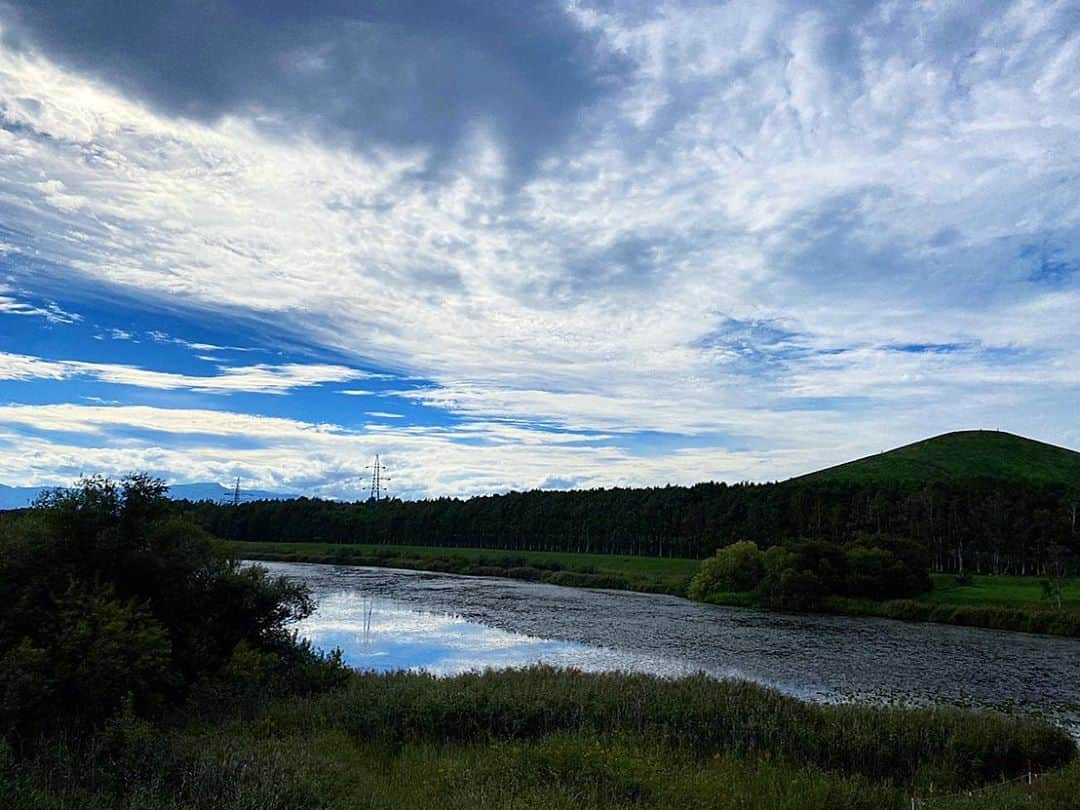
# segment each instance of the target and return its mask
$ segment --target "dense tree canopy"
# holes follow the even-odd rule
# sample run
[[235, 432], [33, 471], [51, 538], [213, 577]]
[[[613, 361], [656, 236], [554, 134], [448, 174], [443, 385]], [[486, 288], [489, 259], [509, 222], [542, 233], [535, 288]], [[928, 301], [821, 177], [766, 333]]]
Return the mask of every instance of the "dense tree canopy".
[[186, 507], [212, 534], [233, 539], [331, 542], [591, 552], [704, 558], [720, 547], [744, 539], [764, 547], [792, 540], [815, 540], [845, 544], [871, 537], [904, 537], [915, 541], [924, 549], [934, 570], [1028, 574], [1043, 573], [1053, 561], [1080, 553], [1079, 492], [1062, 485], [974, 478], [948, 485], [880, 482], [791, 481], [775, 484], [741, 484], [705, 483], [689, 487], [519, 492], [461, 500], [443, 499], [411, 502], [347, 503], [304, 499], [255, 502], [234, 507], [203, 503]]

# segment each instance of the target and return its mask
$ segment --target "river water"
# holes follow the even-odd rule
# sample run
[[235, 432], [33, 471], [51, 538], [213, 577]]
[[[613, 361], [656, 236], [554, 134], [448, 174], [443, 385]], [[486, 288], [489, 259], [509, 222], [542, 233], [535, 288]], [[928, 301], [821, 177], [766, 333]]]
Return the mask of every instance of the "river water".
[[540, 663], [590, 670], [623, 670], [673, 676], [704, 672], [715, 677], [749, 679], [811, 701], [847, 701], [917, 705], [948, 703], [976, 707], [989, 707], [1055, 721], [1080, 738], [1080, 640], [879, 619], [780, 614], [750, 609], [703, 605], [674, 597], [552, 586], [501, 579], [459, 576], [381, 568], [287, 563], [261, 563], [273, 572], [308, 584], [318, 601], [318, 611], [298, 625], [299, 633], [321, 649], [341, 648], [349, 666], [371, 670], [422, 669], [439, 675]]

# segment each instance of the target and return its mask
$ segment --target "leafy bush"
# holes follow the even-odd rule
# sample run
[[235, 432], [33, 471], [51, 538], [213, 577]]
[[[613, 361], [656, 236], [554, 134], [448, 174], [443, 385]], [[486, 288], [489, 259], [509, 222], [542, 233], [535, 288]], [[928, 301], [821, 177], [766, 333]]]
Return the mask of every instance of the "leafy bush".
[[541, 577], [541, 571], [535, 567], [529, 566], [515, 566], [507, 569], [507, 576], [516, 579], [531, 581], [540, 581]]
[[772, 547], [762, 553], [754, 543], [742, 542], [723, 548], [703, 562], [688, 591], [690, 598], [702, 601], [723, 601], [719, 597], [724, 594], [754, 592], [759, 603], [772, 608], [801, 611], [820, 609], [828, 597], [851, 597], [880, 600], [912, 595], [926, 590], [931, 586], [925, 554], [914, 544], [902, 540], [874, 538], [881, 545], [868, 545], [869, 539], [847, 547], [825, 542], [806, 542]]
[[800, 612], [820, 610], [827, 595], [827, 590], [819, 577], [813, 571], [785, 568], [764, 578], [759, 586], [758, 593], [765, 605], [774, 609]]
[[703, 602], [711, 595], [719, 593], [747, 591], [755, 588], [763, 575], [763, 556], [756, 543], [745, 541], [734, 543], [718, 550], [715, 555], [703, 561], [698, 572], [691, 581], [689, 589], [690, 598]]
[[298, 646], [288, 626], [314, 609], [306, 589], [227, 558], [204, 532], [172, 517], [164, 483], [145, 476], [133, 476], [118, 483], [99, 478], [88, 479], [75, 489], [48, 493], [33, 511], [0, 526], [0, 655], [0, 733], [35, 735], [57, 727], [95, 725], [112, 714], [129, 695], [136, 712], [150, 717], [183, 699], [193, 685], [220, 674], [245, 648], [269, 656], [279, 668], [301, 670], [322, 665], [310, 649]]
[[562, 570], [564, 571], [547, 571], [542, 574], [541, 581], [547, 584], [584, 588], [595, 588], [619, 590], [625, 590], [630, 589], [630, 582], [623, 577], [614, 575], [594, 574]]

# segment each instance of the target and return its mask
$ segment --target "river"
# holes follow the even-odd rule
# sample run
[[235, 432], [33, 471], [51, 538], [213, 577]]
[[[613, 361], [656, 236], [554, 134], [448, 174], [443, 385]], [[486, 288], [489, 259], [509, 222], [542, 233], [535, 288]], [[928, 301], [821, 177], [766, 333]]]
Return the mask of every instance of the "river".
[[865, 618], [781, 614], [751, 609], [703, 605], [675, 597], [553, 586], [508, 580], [388, 569], [296, 563], [261, 563], [273, 572], [308, 584], [319, 603], [315, 613], [298, 624], [299, 633], [321, 649], [341, 648], [349, 666], [371, 670], [422, 669], [440, 675], [542, 662], [587, 670], [627, 670], [674, 677], [702, 671], [715, 677], [753, 680], [807, 700], [925, 705], [947, 703], [973, 707], [990, 707], [1053, 721], [1080, 738], [1080, 640], [979, 629]]

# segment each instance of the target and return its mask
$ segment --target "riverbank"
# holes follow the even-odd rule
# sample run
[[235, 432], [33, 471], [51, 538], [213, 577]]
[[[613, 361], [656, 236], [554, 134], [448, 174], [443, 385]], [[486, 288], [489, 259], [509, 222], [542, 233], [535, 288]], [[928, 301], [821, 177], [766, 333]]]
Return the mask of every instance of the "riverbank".
[[398, 568], [456, 574], [503, 577], [555, 585], [612, 589], [685, 596], [690, 579], [698, 569], [700, 561], [694, 559], [530, 551], [507, 551], [490, 549], [315, 543], [295, 543], [223, 541], [231, 554], [238, 558], [268, 561], [301, 562]]
[[[300, 562], [397, 568], [455, 574], [502, 577], [572, 587], [589, 587], [686, 596], [690, 580], [701, 564], [694, 559], [545, 552], [516, 552], [487, 549], [451, 549], [435, 547], [224, 541], [229, 552], [238, 558], [267, 561]], [[961, 584], [951, 575], [934, 575], [934, 589], [914, 599], [875, 601], [834, 597], [826, 601], [823, 612], [856, 617], [869, 616], [916, 622], [926, 622], [1080, 638], [1080, 582], [1069, 583], [1062, 592], [1062, 608], [1051, 608], [1041, 597], [1041, 586], [1038, 578], [978, 575]], [[739, 607], [763, 607], [752, 592], [713, 594], [708, 603]]]
[[[1039, 608], [1018, 608], [992, 604], [959, 605], [914, 599], [876, 601], [830, 596], [824, 603], [821, 612], [834, 615], [885, 618], [903, 621], [942, 624], [1076, 638], [1080, 638], [1080, 611]], [[753, 593], [749, 592], [713, 594], [705, 601], [710, 604], [741, 607], [761, 607]]]
[[[828, 597], [823, 606], [823, 612], [856, 617], [868, 616], [916, 622], [923, 622], [1080, 638], [1080, 582], [1069, 583], [1062, 590], [1062, 607], [1052, 606], [1043, 599], [1040, 580], [1033, 577], [976, 575], [962, 582], [952, 575], [933, 575], [934, 589], [913, 598], [878, 601], [837, 597]], [[712, 593], [706, 601], [711, 604], [745, 607], [762, 607], [754, 592]]]
[[[1071, 809], [1080, 786], [1075, 743], [1061, 731], [1040, 723], [949, 708], [909, 709], [807, 704], [757, 685], [698, 677], [675, 680], [620, 674], [593, 674], [537, 667], [443, 678], [407, 673], [350, 675], [344, 685], [305, 697], [268, 698], [266, 685], [251, 671], [192, 708], [204, 717], [167, 726], [121, 716], [81, 750], [56, 745], [18, 763], [0, 746], [0, 802], [13, 810], [82, 808], [261, 808], [265, 810], [372, 807], [519, 808], [639, 807], [644, 808], [910, 808], [909, 790], [919, 797], [989, 787], [976, 798], [948, 802], [953, 807]], [[1032, 785], [998, 786], [1003, 779], [1024, 778], [1029, 772], [1048, 773]]]

